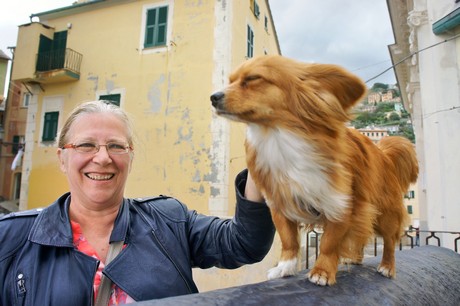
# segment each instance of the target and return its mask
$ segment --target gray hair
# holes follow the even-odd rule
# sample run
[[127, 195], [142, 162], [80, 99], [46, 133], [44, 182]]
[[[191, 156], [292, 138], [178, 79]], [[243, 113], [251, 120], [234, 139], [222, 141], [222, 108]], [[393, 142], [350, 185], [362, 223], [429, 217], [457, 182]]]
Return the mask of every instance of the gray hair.
[[78, 106], [72, 111], [67, 119], [64, 124], [59, 134], [58, 141], [58, 147], [61, 148], [67, 143], [67, 135], [71, 127], [77, 118], [81, 116], [86, 114], [103, 113], [107, 113], [112, 114], [119, 118], [125, 124], [128, 137], [128, 142], [130, 146], [133, 146], [133, 129], [131, 120], [126, 112], [119, 107], [109, 102], [109, 101], [100, 100], [98, 101], [92, 101], [84, 103]]

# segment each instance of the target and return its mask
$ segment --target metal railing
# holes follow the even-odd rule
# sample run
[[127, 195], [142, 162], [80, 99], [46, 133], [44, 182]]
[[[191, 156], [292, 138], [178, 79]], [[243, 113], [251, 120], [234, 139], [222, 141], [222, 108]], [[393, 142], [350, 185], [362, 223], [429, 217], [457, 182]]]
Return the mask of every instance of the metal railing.
[[69, 48], [63, 50], [57, 50], [46, 52], [42, 52], [37, 55], [36, 68], [36, 72], [44, 72], [61, 69], [65, 69], [79, 74], [82, 58], [82, 54], [79, 53]]
[[[459, 253], [460, 232], [444, 231], [440, 231], [422, 230], [412, 227], [405, 231], [400, 240], [399, 246], [399, 250], [402, 250], [404, 245], [410, 246], [410, 248], [414, 248], [416, 246], [420, 246], [420, 234], [426, 234], [425, 245], [429, 245], [431, 241], [436, 241], [437, 246], [441, 246], [441, 239], [436, 235], [443, 234], [447, 234], [458, 235], [453, 241], [453, 247], [455, 252]], [[311, 249], [314, 249], [315, 257], [315, 262], [319, 255], [320, 236], [322, 233], [314, 229], [307, 231], [306, 236], [306, 259], [305, 257], [306, 265], [306, 269], [309, 269], [309, 262]], [[377, 256], [378, 252], [378, 237], [374, 237], [374, 256]], [[410, 244], [403, 244], [403, 239], [410, 240]], [[310, 238], [314, 239], [312, 244]]]

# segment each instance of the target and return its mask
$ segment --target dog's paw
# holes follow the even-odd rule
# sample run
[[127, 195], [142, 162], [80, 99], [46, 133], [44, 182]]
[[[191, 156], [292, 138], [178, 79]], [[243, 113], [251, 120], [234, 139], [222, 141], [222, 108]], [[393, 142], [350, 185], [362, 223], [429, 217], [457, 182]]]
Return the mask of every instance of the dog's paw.
[[335, 276], [330, 276], [329, 273], [323, 270], [314, 268], [314, 269], [307, 273], [307, 277], [309, 281], [317, 285], [321, 286], [332, 285], [336, 283]]
[[394, 269], [391, 268], [387, 266], [383, 265], [379, 265], [378, 269], [377, 270], [380, 274], [384, 276], [389, 278], [393, 278], [395, 277], [395, 273]]
[[284, 261], [280, 261], [277, 266], [273, 268], [268, 271], [268, 279], [273, 279], [288, 276], [293, 275], [296, 273], [297, 267], [297, 259], [291, 259], [293, 260]]

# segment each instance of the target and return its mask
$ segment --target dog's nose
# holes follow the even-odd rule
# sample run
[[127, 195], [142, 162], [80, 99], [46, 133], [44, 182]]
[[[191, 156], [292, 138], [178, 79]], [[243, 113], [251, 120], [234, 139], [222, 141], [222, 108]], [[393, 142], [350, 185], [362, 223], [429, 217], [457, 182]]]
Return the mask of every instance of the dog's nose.
[[210, 96], [210, 101], [211, 99], [212, 105], [213, 107], [217, 107], [220, 103], [222, 103], [224, 96], [225, 96], [223, 92], [216, 92]]

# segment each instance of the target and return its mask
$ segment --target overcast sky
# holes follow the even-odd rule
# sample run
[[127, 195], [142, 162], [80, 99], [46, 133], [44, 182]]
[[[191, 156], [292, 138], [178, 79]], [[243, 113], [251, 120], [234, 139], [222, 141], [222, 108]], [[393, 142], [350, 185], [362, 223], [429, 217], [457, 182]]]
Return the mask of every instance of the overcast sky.
[[[385, 0], [274, 0], [269, 0], [281, 49], [283, 55], [307, 62], [332, 63], [340, 65], [354, 72], [366, 81], [380, 73], [392, 65], [387, 45], [394, 44], [394, 39], [387, 6]], [[377, 82], [392, 84], [396, 83], [393, 69], [380, 77], [368, 83], [368, 87]]]
[[[269, 0], [281, 49], [282, 55], [306, 62], [331, 63], [340, 65], [354, 72], [366, 81], [380, 73], [392, 65], [387, 46], [394, 43], [391, 25], [385, 0]], [[29, 18], [31, 14], [67, 6], [72, 4], [75, 0], [14, 0], [3, 2], [0, 12], [0, 49], [9, 56], [12, 56], [7, 47], [16, 45], [17, 29], [19, 25], [30, 22]], [[393, 84], [396, 80], [392, 69], [380, 77], [368, 83], [368, 87], [377, 82]]]

